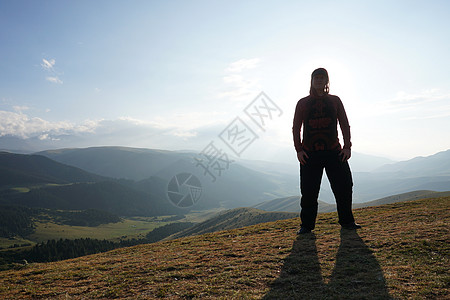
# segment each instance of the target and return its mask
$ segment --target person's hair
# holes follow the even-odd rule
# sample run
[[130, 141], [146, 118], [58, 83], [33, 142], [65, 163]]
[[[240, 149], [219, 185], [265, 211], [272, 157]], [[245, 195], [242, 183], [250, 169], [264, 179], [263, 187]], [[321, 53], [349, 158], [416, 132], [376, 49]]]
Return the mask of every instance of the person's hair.
[[318, 96], [316, 91], [313, 87], [313, 79], [315, 75], [323, 75], [326, 77], [326, 81], [327, 81], [324, 87], [324, 94], [329, 94], [329, 87], [330, 85], [328, 73], [326, 69], [322, 68], [318, 68], [312, 72], [311, 79], [310, 91], [310, 95], [317, 96]]

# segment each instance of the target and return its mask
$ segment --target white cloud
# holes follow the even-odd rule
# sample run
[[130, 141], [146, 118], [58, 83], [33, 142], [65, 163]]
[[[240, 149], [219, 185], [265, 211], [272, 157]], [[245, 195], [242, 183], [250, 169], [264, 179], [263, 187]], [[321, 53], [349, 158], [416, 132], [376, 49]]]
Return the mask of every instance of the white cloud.
[[259, 78], [250, 72], [249, 70], [257, 68], [259, 64], [260, 60], [259, 58], [253, 58], [251, 59], [242, 59], [234, 62], [229, 65], [225, 70], [226, 74], [223, 78], [223, 81], [226, 86], [225, 90], [218, 94], [220, 98], [226, 97], [233, 101], [249, 101], [250, 97], [255, 95], [261, 91], [261, 87], [259, 83]]
[[42, 60], [41, 67], [47, 72], [51, 74], [51, 76], [47, 76], [46, 79], [47, 81], [58, 84], [63, 84], [63, 82], [59, 77], [60, 74], [56, 71], [55, 66], [56, 62], [55, 59], [49, 59], [51, 60], [43, 59]]
[[55, 148], [100, 146], [104, 145], [138, 147], [173, 150], [201, 150], [221, 133], [229, 120], [223, 112], [211, 112], [205, 113], [172, 115], [151, 120], [142, 120], [130, 117], [123, 117], [112, 120], [101, 119], [97, 120], [88, 120], [77, 123], [67, 121], [53, 122], [37, 117], [33, 117], [22, 112], [0, 111], [0, 136], [14, 136], [29, 140], [30, 144], [36, 141], [41, 143], [39, 147], [48, 149]]
[[182, 130], [174, 130], [173, 133], [174, 136], [184, 138], [186, 141], [189, 138], [195, 137], [197, 136], [197, 132], [188, 131]]
[[55, 138], [51, 137], [48, 133], [44, 134], [43, 134], [39, 136], [38, 135], [38, 139], [42, 141], [46, 140], [53, 141], [57, 141], [61, 140], [59, 138]]
[[215, 126], [220, 122], [221, 113], [208, 113], [209, 117], [212, 114], [216, 116], [213, 123], [202, 114], [195, 114], [177, 115], [166, 118], [161, 117], [151, 121], [144, 120], [128, 117], [123, 117], [113, 120], [107, 120], [103, 119], [95, 120], [86, 120], [80, 123], [75, 123], [66, 121], [54, 122], [48, 121], [38, 117], [32, 117], [22, 112], [23, 108], [16, 107], [16, 111], [0, 111], [0, 136], [10, 135], [25, 138], [36, 137], [42, 140], [50, 140], [61, 135], [73, 135], [86, 134], [102, 136], [112, 136], [130, 135], [130, 138], [144, 134], [158, 134], [167, 138], [173, 137], [187, 139], [196, 137], [198, 134], [197, 129]]
[[399, 119], [407, 120], [418, 119], [427, 119], [449, 117], [450, 115], [450, 93], [448, 92], [437, 89], [429, 89], [411, 93], [408, 93], [401, 91], [396, 94], [396, 96], [389, 100], [374, 104], [372, 108], [368, 111], [375, 115], [397, 115]]
[[88, 122], [78, 125], [66, 121], [56, 122], [52, 122], [36, 117], [31, 117], [21, 112], [0, 111], [0, 136], [10, 135], [25, 138], [40, 136], [58, 135], [63, 134], [81, 132], [92, 132], [93, 128], [95, 128], [95, 124]]
[[20, 112], [31, 109], [27, 106], [13, 106], [13, 110], [20, 113]]
[[48, 76], [50, 77], [46, 77], [46, 80], [50, 82], [59, 84], [63, 84], [62, 80], [61, 80], [57, 77], [52, 77]]
[[376, 153], [394, 157], [410, 158], [420, 155], [430, 155], [439, 151], [449, 148], [449, 139], [445, 139], [450, 123], [450, 94], [448, 89], [419, 89], [415, 91], [399, 92], [387, 100], [376, 102], [369, 106], [360, 106], [360, 111], [354, 113], [351, 120], [352, 128], [353, 143], [357, 152]]
[[56, 62], [55, 59], [45, 60], [47, 59], [42, 59], [43, 63], [41, 65], [44, 69], [49, 71], [53, 71], [53, 68]]
[[257, 58], [253, 58], [251, 59], [242, 59], [234, 62], [230, 64], [226, 70], [227, 72], [234, 73], [239, 73], [247, 69], [252, 69], [257, 67], [261, 59]]
[[214, 126], [218, 124], [222, 125], [229, 122], [229, 115], [224, 111], [207, 111], [203, 112], [198, 112], [180, 113], [167, 116], [159, 116], [155, 118], [151, 121], [146, 121], [147, 124], [151, 124], [156, 127], [165, 129], [172, 128], [187, 130], [194, 130], [198, 128]]
[[49, 135], [47, 134], [43, 134], [38, 137], [40, 141], [41, 140], [45, 140], [49, 139]]
[[419, 92], [413, 93], [407, 93], [403, 91], [397, 93], [396, 97], [389, 101], [390, 105], [398, 107], [404, 107], [415, 106], [419, 104], [425, 104], [438, 101], [445, 99], [450, 99], [450, 93], [443, 92], [438, 89], [430, 89], [428, 90], [423, 90]]

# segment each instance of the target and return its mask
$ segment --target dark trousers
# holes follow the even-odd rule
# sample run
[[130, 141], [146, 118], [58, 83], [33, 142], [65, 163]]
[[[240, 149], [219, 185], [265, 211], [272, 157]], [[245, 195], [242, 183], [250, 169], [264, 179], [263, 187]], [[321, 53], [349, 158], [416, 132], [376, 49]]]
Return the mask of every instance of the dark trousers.
[[352, 211], [352, 190], [353, 184], [351, 171], [348, 162], [342, 162], [339, 151], [319, 151], [315, 152], [307, 152], [309, 157], [305, 165], [301, 165], [300, 171], [301, 203], [301, 218], [302, 226], [311, 230], [314, 229], [315, 225], [318, 207], [318, 198], [324, 168], [328, 178], [334, 195], [336, 200], [339, 222], [342, 225], [353, 223], [354, 219]]

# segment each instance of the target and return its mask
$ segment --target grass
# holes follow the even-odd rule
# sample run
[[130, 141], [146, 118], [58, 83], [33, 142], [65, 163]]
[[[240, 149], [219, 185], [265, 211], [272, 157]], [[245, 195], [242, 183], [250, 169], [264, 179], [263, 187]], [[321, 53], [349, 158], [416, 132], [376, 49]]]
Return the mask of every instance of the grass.
[[[160, 216], [156, 217], [122, 217], [123, 222], [104, 224], [95, 227], [79, 226], [74, 226], [54, 223], [54, 220], [50, 221], [45, 221], [41, 218], [36, 218], [36, 229], [34, 233], [24, 238], [15, 237], [13, 238], [0, 238], [0, 249], [7, 249], [11, 246], [16, 245], [29, 244], [33, 245], [45, 241], [55, 239], [75, 239], [80, 238], [105, 239], [115, 241], [122, 239], [143, 238], [149, 232], [156, 228], [173, 222], [163, 220], [172, 216]], [[202, 222], [215, 215], [221, 209], [212, 209], [205, 211], [193, 211], [186, 215], [184, 219], [178, 220], [178, 222]]]
[[123, 221], [116, 223], [101, 224], [101, 225], [93, 227], [83, 226], [73, 226], [61, 224], [57, 224], [52, 222], [35, 222], [36, 226], [36, 232], [24, 238], [15, 237], [10, 239], [6, 238], [0, 238], [0, 249], [6, 249], [15, 244], [19, 244], [19, 245], [28, 243], [32, 245], [45, 241], [53, 239], [73, 239], [86, 238], [117, 241], [121, 239], [144, 238], [147, 233], [158, 227], [168, 224], [169, 222], [154, 221], [150, 222], [143, 219], [123, 219]]
[[124, 219], [123, 221], [116, 223], [101, 224], [101, 225], [95, 227], [79, 226], [73, 226], [53, 223], [49, 222], [43, 223], [37, 222], [36, 232], [28, 236], [29, 239], [38, 242], [46, 241], [50, 239], [60, 238], [65, 239], [87, 238], [112, 240], [125, 236], [128, 238], [142, 238], [150, 231], [157, 227], [168, 224], [164, 222], [150, 222], [139, 220]]
[[14, 187], [16, 188], [11, 188], [11, 190], [15, 191], [13, 192], [22, 193], [26, 193], [30, 191], [30, 188], [26, 187]]
[[129, 220], [125, 219], [123, 222], [103, 224], [95, 227], [79, 226], [73, 226], [60, 224], [56, 224], [51, 222], [36, 222], [36, 232], [26, 237], [25, 239], [16, 237], [11, 239], [4, 238], [0, 238], [0, 249], [6, 249], [12, 245], [17, 244], [22, 244], [26, 243], [33, 244], [42, 242], [53, 239], [74, 239], [85, 238], [98, 239], [102, 240], [105, 239], [114, 241], [122, 239], [130, 239], [135, 238], [137, 239], [144, 238], [146, 234], [155, 228], [167, 224], [166, 222], [155, 222], [151, 223], [142, 221]]
[[14, 247], [14, 245], [23, 245], [25, 244], [34, 245], [35, 243], [29, 240], [18, 237], [10, 238], [6, 238], [0, 237], [0, 251], [4, 250], [6, 249], [7, 251], [10, 247]]
[[0, 189], [2, 190], [7, 190], [9, 189], [17, 193], [26, 193], [33, 189], [35, 189], [44, 187], [48, 187], [63, 186], [72, 185], [73, 183], [60, 184], [52, 183], [47, 183], [43, 184], [39, 184], [27, 186], [19, 187], [8, 187]]
[[450, 197], [442, 197], [394, 204], [355, 210], [355, 218], [365, 227], [358, 231], [341, 231], [336, 222], [336, 213], [320, 214], [314, 234], [296, 236], [299, 219], [285, 220], [147, 245], [141, 245], [59, 262], [27, 265], [19, 270], [11, 270], [0, 273], [0, 298], [110, 299], [115, 298], [146, 299], [168, 298], [173, 299], [393, 299], [443, 299], [449, 296], [449, 251]]
[[220, 208], [214, 208], [206, 210], [196, 211], [194, 210], [185, 215], [185, 218], [179, 221], [186, 222], [199, 223], [207, 220], [215, 216], [219, 213], [223, 211], [226, 211], [227, 209], [223, 207], [218, 207]]

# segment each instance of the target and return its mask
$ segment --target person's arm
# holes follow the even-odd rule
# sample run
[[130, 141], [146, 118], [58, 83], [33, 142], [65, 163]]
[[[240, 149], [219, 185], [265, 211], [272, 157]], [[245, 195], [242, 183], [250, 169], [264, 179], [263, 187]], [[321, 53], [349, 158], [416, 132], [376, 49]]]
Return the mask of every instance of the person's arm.
[[295, 111], [292, 130], [293, 134], [294, 146], [297, 153], [297, 157], [300, 163], [303, 165], [305, 164], [308, 157], [306, 153], [303, 148], [301, 138], [301, 129], [303, 122], [303, 118], [301, 101], [300, 100], [297, 104]]
[[341, 151], [342, 160], [344, 161], [348, 160], [351, 156], [351, 138], [350, 127], [347, 115], [346, 114], [342, 101], [338, 98], [338, 114], [337, 112], [338, 119], [343, 137], [344, 145], [343, 144], [343, 149]]

